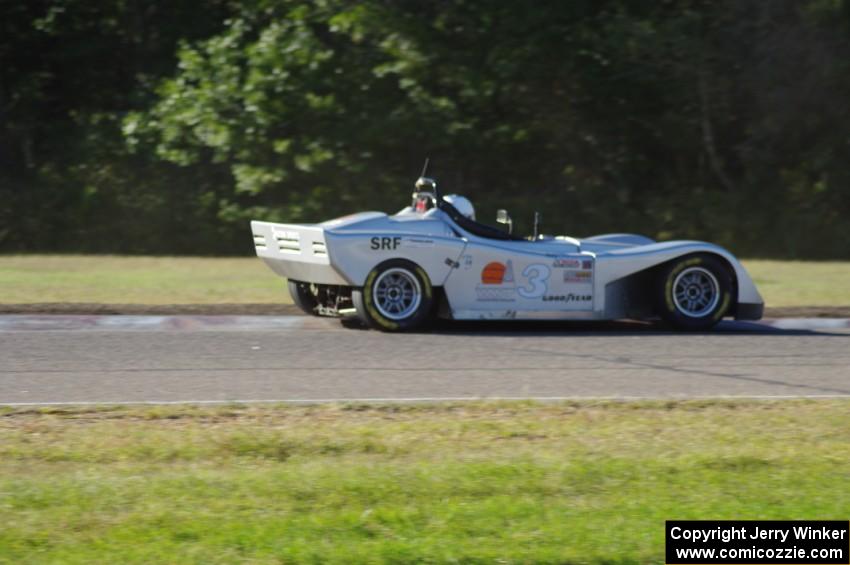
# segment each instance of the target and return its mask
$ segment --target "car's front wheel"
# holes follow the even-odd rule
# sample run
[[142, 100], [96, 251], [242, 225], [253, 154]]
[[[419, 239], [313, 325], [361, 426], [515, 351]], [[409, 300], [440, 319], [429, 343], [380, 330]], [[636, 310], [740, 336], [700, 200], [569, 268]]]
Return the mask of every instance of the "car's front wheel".
[[369, 273], [362, 289], [355, 289], [352, 293], [352, 300], [360, 318], [371, 327], [385, 331], [404, 331], [418, 328], [429, 318], [433, 305], [433, 291], [429, 278], [422, 268], [409, 261], [398, 259], [382, 262]]
[[680, 258], [668, 264], [660, 271], [657, 286], [657, 298], [658, 308], [663, 319], [679, 329], [697, 331], [709, 329], [718, 323], [728, 311], [732, 301], [732, 293], [734, 286], [734, 276], [729, 267], [720, 259], [708, 254], [695, 254]]

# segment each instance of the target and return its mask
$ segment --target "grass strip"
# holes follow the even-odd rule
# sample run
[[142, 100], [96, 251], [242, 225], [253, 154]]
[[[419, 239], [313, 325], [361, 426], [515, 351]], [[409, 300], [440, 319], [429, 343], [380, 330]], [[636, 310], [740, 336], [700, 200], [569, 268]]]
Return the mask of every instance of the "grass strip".
[[664, 519], [847, 519], [850, 495], [850, 400], [784, 401], [577, 402], [549, 404], [511, 402], [462, 404], [83, 408], [75, 409], [0, 409], [0, 505], [5, 524], [0, 529], [0, 561], [84, 563], [112, 562], [249, 563], [492, 563], [662, 563]]
[[[256, 257], [230, 258], [40, 255], [0, 255], [0, 304], [61, 303], [184, 305], [225, 304], [291, 304], [283, 279], [274, 274]], [[850, 262], [815, 262], [756, 260], [744, 260], [745, 264], [770, 308], [805, 306], [850, 306]]]
[[161, 304], [246, 304], [267, 303], [272, 304], [291, 303], [284, 279], [276, 275], [258, 258], [147, 257], [72, 255], [0, 255], [0, 303], [11, 304], [36, 303]]

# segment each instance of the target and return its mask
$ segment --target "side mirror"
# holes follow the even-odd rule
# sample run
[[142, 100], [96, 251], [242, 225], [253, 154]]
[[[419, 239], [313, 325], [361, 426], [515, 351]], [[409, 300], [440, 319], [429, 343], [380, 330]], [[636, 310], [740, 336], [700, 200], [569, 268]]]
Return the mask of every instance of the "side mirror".
[[497, 223], [504, 224], [508, 225], [508, 233], [511, 234], [512, 232], [512, 220], [508, 213], [505, 209], [498, 209], [497, 212], [497, 217], [496, 219]]

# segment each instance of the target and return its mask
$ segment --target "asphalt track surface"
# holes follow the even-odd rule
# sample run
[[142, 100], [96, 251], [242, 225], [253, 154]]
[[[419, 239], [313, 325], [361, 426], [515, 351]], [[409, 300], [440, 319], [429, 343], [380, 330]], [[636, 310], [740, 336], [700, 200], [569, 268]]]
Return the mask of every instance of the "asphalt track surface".
[[0, 405], [43, 404], [221, 402], [411, 401], [490, 398], [568, 399], [572, 398], [835, 397], [850, 397], [850, 323], [846, 320], [782, 320], [765, 324], [724, 322], [713, 333], [683, 334], [641, 323], [494, 323], [450, 323], [422, 333], [398, 335], [342, 327], [339, 321], [304, 317], [184, 316], [0, 316]]

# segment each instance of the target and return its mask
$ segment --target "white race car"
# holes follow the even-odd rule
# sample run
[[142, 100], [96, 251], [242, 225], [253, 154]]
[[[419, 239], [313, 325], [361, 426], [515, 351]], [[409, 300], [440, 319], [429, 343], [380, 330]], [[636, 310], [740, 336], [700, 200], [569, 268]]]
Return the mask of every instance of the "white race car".
[[656, 242], [640, 235], [610, 234], [585, 238], [539, 235], [519, 238], [511, 233], [511, 219], [502, 209], [496, 221], [507, 226], [505, 230], [476, 222], [472, 203], [458, 195], [440, 196], [435, 181], [422, 176], [416, 183], [412, 204], [392, 216], [377, 212], [363, 212], [315, 224], [285, 224], [251, 221], [256, 252], [276, 273], [286, 278], [293, 301], [308, 314], [342, 317], [356, 316], [371, 327], [387, 331], [412, 330], [434, 316], [463, 320], [497, 319], [560, 320], [662, 319], [683, 330], [706, 330], [725, 317], [749, 320], [761, 319], [764, 303], [747, 271], [733, 255], [717, 245], [695, 241]]

